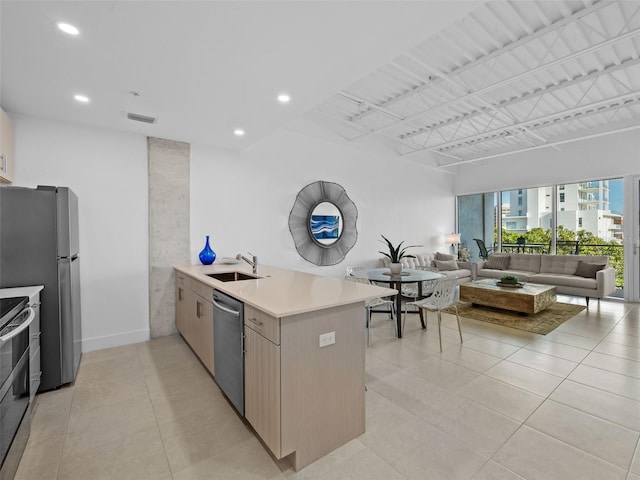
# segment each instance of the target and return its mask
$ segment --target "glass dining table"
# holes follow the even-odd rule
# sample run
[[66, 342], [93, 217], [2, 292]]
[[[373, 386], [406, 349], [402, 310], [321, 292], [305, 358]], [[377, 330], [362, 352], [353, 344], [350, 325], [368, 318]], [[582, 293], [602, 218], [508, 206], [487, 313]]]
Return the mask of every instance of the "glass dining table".
[[388, 267], [386, 268], [380, 268], [357, 270], [353, 271], [352, 275], [358, 277], [366, 278], [373, 282], [386, 283], [397, 290], [396, 299], [396, 312], [397, 330], [398, 338], [402, 338], [402, 323], [401, 319], [402, 305], [402, 298], [401, 291], [402, 284], [411, 283], [418, 283], [418, 296], [422, 297], [422, 281], [435, 280], [443, 276], [439, 273], [426, 270], [403, 269], [400, 275], [392, 275]]

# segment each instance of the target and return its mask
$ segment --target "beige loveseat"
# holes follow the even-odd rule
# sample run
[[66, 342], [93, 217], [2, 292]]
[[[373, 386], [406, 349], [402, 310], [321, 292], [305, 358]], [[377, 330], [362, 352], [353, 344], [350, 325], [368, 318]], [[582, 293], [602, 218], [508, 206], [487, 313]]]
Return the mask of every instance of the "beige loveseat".
[[[476, 279], [489, 278], [499, 279], [502, 275], [510, 275], [517, 276], [520, 281], [549, 285], [555, 285], [558, 293], [579, 296], [585, 296], [587, 305], [590, 297], [600, 299], [614, 292], [615, 288], [615, 270], [609, 266], [609, 260], [607, 256], [583, 255], [557, 255], [516, 253], [506, 254], [499, 253], [492, 256], [499, 257], [509, 257], [508, 261], [489, 258], [489, 260], [476, 263]], [[493, 264], [499, 267], [501, 262], [507, 266], [503, 269], [499, 268], [486, 268]], [[603, 269], [596, 271], [595, 265], [604, 265]]]
[[[451, 279], [456, 279], [458, 285], [472, 281], [474, 264], [470, 262], [455, 261], [453, 255], [444, 254], [439, 252], [433, 253], [424, 253], [411, 253], [417, 258], [403, 258], [401, 262], [404, 268], [428, 267], [433, 269], [444, 276]], [[385, 257], [381, 261], [384, 267], [389, 267], [389, 259]]]

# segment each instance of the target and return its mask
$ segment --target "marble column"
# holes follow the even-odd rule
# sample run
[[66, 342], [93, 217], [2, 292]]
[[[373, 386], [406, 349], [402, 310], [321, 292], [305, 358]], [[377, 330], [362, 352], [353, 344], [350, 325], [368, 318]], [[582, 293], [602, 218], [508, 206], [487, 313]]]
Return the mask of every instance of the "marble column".
[[157, 138], [148, 137], [149, 266], [150, 333], [152, 338], [178, 333], [175, 326], [175, 284], [172, 264], [190, 264], [190, 144]]

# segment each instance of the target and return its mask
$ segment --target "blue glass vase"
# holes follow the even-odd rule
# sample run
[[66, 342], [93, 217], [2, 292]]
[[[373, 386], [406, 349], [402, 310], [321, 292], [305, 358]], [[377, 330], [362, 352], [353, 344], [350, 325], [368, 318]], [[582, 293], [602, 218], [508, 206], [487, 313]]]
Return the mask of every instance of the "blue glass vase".
[[210, 236], [206, 236], [206, 241], [204, 249], [199, 253], [199, 258], [202, 264], [207, 265], [211, 265], [215, 261], [216, 257], [215, 253], [210, 246], [209, 240]]

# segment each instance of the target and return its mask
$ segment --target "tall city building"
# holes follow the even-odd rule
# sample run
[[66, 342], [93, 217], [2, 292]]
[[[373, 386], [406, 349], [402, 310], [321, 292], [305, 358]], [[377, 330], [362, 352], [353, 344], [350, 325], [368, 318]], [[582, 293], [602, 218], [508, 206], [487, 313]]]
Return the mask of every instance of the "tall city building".
[[[585, 230], [606, 241], [617, 240], [622, 240], [622, 215], [611, 213], [609, 195], [609, 180], [595, 181], [561, 185], [557, 187], [557, 224], [574, 232]], [[514, 190], [503, 193], [503, 229], [509, 232], [525, 233], [533, 228], [539, 227], [545, 229], [551, 228], [552, 220], [552, 187], [547, 187]]]

